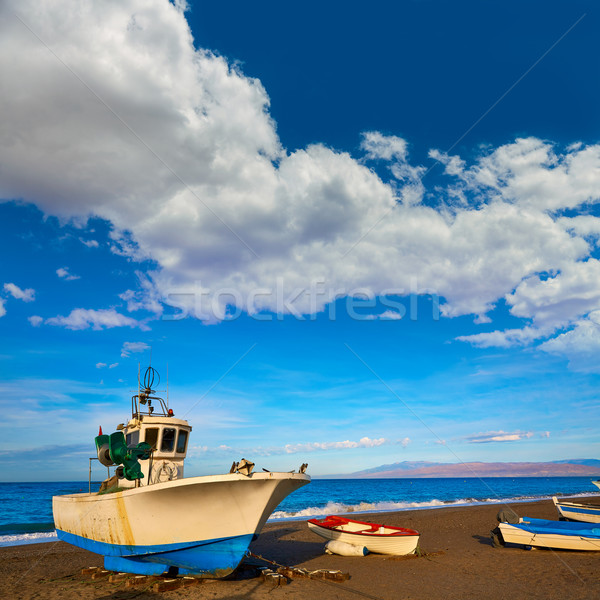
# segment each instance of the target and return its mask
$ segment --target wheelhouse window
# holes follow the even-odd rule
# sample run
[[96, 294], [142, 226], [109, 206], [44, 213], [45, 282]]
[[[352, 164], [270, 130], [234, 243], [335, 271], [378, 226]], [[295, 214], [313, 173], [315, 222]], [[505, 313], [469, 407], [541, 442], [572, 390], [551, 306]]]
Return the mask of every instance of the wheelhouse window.
[[129, 447], [135, 446], [138, 444], [139, 440], [139, 430], [136, 430], [129, 433], [126, 436], [126, 445]]
[[158, 428], [149, 428], [145, 430], [145, 442], [151, 446], [154, 451], [157, 447], [159, 430]]
[[162, 437], [161, 450], [163, 452], [172, 452], [174, 448], [175, 443], [176, 429], [172, 428], [164, 428]]
[[185, 453], [186, 449], [186, 445], [188, 436], [188, 431], [180, 429], [178, 435], [176, 450], [176, 452], [181, 454]]

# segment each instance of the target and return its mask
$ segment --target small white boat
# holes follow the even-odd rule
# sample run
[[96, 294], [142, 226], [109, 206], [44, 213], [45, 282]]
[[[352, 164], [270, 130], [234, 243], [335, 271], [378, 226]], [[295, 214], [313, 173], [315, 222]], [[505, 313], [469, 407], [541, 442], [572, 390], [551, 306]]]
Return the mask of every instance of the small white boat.
[[583, 504], [570, 502], [560, 501], [555, 496], [552, 499], [561, 517], [571, 520], [588, 523], [600, 523], [600, 505], [590, 504]]
[[365, 546], [369, 552], [396, 555], [405, 555], [414, 553], [417, 549], [420, 533], [411, 529], [387, 526], [354, 520], [336, 515], [331, 515], [321, 519], [312, 519], [308, 521], [308, 528], [318, 535], [328, 540], [337, 540], [357, 546]]
[[114, 475], [105, 481], [98, 492], [82, 493], [53, 497], [53, 513], [58, 539], [102, 555], [106, 569], [146, 575], [175, 574], [199, 577], [223, 578], [233, 572], [241, 562], [251, 541], [256, 538], [272, 512], [285, 497], [310, 481], [303, 464], [299, 471], [252, 473], [254, 464], [244, 460], [234, 464], [228, 474], [183, 478], [183, 471], [191, 425], [185, 420], [177, 418], [162, 398], [153, 395], [154, 370], [150, 367], [146, 372], [144, 387], [132, 399], [132, 418], [110, 435], [99, 434], [96, 438], [97, 459], [109, 469], [115, 467]]
[[501, 542], [518, 544], [527, 546], [571, 550], [600, 551], [600, 528], [586, 523], [576, 523], [521, 517], [518, 522], [513, 524], [504, 522], [499, 523], [498, 528], [500, 532]]

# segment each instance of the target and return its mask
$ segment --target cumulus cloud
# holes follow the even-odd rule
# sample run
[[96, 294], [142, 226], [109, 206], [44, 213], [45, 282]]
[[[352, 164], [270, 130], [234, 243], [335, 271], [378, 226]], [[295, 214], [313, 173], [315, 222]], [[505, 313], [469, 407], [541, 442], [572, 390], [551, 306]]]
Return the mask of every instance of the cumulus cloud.
[[552, 354], [568, 357], [571, 370], [582, 372], [600, 372], [600, 310], [596, 310], [589, 313], [587, 317], [579, 320], [572, 330], [562, 333], [556, 337], [546, 341], [540, 345], [540, 349]]
[[71, 281], [79, 279], [81, 277], [70, 273], [67, 267], [62, 267], [58, 269], [57, 268], [56, 272], [59, 278], [65, 279], [67, 281]]
[[[598, 266], [591, 255], [600, 231], [600, 218], [576, 213], [600, 198], [600, 145], [571, 145], [564, 149], [532, 136], [481, 152], [471, 162], [433, 149], [429, 157], [442, 163], [449, 181], [429, 191], [421, 179], [427, 167], [410, 162], [409, 145], [401, 137], [365, 132], [358, 157], [317, 144], [289, 153], [282, 145], [269, 112], [269, 98], [262, 84], [207, 50], [196, 49], [181, 4], [160, 0], [127, 0], [107, 6], [87, 0], [76, 6], [57, 0], [38, 10], [38, 2], [7, 0], [0, 7], [0, 68], [9, 94], [0, 95], [3, 126], [0, 133], [1, 197], [33, 202], [47, 214], [83, 222], [93, 215], [112, 223], [112, 250], [136, 260], [151, 259], [155, 267], [140, 277], [139, 289], [122, 293], [130, 311], [144, 308], [160, 314], [164, 302], [211, 323], [226, 318], [233, 308], [255, 313], [266, 310], [312, 314], [357, 288], [404, 295], [417, 280], [419, 289], [439, 294], [443, 316], [474, 315], [477, 324], [489, 323], [491, 310], [502, 300], [526, 324], [519, 330], [485, 332], [460, 339], [482, 346], [537, 343], [567, 328], [574, 332], [589, 313], [600, 308], [600, 296], [594, 282]], [[373, 161], [389, 169], [390, 181], [384, 182], [370, 167]], [[322, 294], [302, 293], [319, 280], [326, 282]], [[109, 318], [128, 326], [137, 326], [136, 320], [112, 314]], [[75, 323], [82, 314], [55, 318]]]
[[6, 310], [4, 306], [4, 301], [1, 297], [0, 300], [0, 317], [3, 317], [5, 314], [6, 316]]
[[44, 323], [50, 325], [62, 327], [73, 330], [81, 330], [90, 328], [97, 330], [112, 328], [116, 327], [147, 328], [144, 324], [134, 319], [119, 313], [113, 309], [102, 309], [98, 310], [77, 308], [72, 310], [70, 314], [66, 316], [58, 316], [45, 319]]
[[30, 288], [22, 289], [13, 283], [4, 283], [4, 291], [8, 293], [13, 297], [17, 299], [21, 300], [25, 302], [31, 302], [35, 300], [35, 290]]
[[470, 443], [480, 443], [503, 442], [507, 442], [518, 441], [530, 438], [534, 435], [533, 432], [524, 432], [518, 431], [510, 433], [503, 431], [482, 433], [464, 438]]
[[284, 447], [285, 454], [293, 454], [301, 452], [309, 452], [321, 450], [331, 450], [357, 448], [371, 448], [391, 443], [386, 438], [371, 439], [367, 437], [363, 437], [358, 441], [352, 441], [348, 440], [335, 442], [316, 442], [301, 444], [289, 444]]
[[102, 362], [98, 362], [97, 364], [96, 362], [96, 368], [100, 369], [104, 368], [108, 366], [109, 369], [112, 369], [118, 366], [118, 363], [113, 363], [109, 365], [106, 363]]
[[29, 317], [28, 316], [28, 320], [32, 326], [37, 327], [43, 323], [43, 319], [42, 317], [37, 315], [34, 315]]
[[468, 342], [480, 348], [495, 347], [501, 347], [506, 348], [514, 346], [523, 346], [528, 344], [537, 339], [546, 335], [548, 331], [527, 326], [520, 329], [512, 329], [501, 331], [495, 331], [476, 334], [465, 336], [457, 336], [456, 340]]
[[532, 326], [502, 331], [495, 331], [467, 336], [459, 336], [459, 340], [471, 342], [479, 347], [524, 345], [538, 339], [547, 337], [559, 329], [571, 326], [571, 330], [541, 344], [541, 348], [549, 352], [571, 356], [578, 354], [582, 358], [596, 348], [600, 347], [600, 331], [597, 326], [600, 304], [600, 261], [594, 258], [565, 265], [561, 272], [548, 276], [534, 275], [522, 281], [511, 294], [507, 294], [505, 298], [512, 314], [532, 322]]
[[372, 314], [366, 315], [365, 319], [368, 320], [400, 320], [404, 315], [400, 312], [392, 310], [387, 310], [382, 313], [376, 315]]
[[125, 358], [129, 356], [134, 353], [140, 353], [151, 348], [149, 345], [143, 342], [125, 342], [121, 349], [121, 357]]
[[92, 239], [90, 240], [86, 240], [82, 238], [79, 238], [79, 241], [83, 244], [89, 248], [95, 248], [99, 247], [99, 245], [98, 241]]
[[141, 310], [145, 310], [157, 314], [161, 314], [163, 310], [162, 299], [159, 292], [150, 278], [140, 271], [137, 271], [136, 274], [139, 285], [139, 290], [127, 290], [118, 296], [127, 303], [127, 310], [130, 312]]
[[[394, 443], [385, 438], [372, 439], [368, 437], [364, 437], [357, 441], [316, 442], [293, 444], [288, 444], [282, 447], [233, 448], [227, 445], [221, 445], [215, 448], [204, 446], [198, 446], [194, 448], [194, 452], [220, 452], [235, 453], [243, 455], [258, 455], [265, 456], [304, 453], [319, 451], [342, 450], [360, 448], [371, 448]], [[405, 438], [396, 442], [405, 447], [410, 442], [410, 438]]]
[[406, 161], [408, 155], [407, 142], [402, 138], [395, 136], [385, 136], [379, 132], [375, 131], [363, 133], [363, 139], [360, 147], [365, 151], [365, 158], [373, 160], [378, 159], [389, 161], [393, 160]]

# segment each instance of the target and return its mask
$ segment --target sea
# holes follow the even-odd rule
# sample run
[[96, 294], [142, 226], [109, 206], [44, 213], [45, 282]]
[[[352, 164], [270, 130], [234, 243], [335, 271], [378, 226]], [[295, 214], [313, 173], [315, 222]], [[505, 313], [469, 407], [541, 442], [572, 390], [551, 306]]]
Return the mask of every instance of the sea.
[[[325, 514], [400, 511], [458, 506], [528, 502], [559, 496], [581, 496], [600, 495], [589, 477], [504, 477], [500, 478], [336, 479], [313, 479], [311, 483], [287, 497], [274, 511], [269, 521], [301, 520]], [[0, 483], [0, 546], [57, 541], [52, 516], [52, 496], [88, 491], [88, 481], [83, 482], [19, 483]]]

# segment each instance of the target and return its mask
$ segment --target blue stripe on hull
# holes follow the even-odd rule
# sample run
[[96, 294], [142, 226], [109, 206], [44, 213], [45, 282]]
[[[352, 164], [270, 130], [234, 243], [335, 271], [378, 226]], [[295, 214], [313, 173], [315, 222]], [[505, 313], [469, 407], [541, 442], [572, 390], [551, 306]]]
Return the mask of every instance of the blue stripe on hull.
[[158, 575], [172, 567], [177, 567], [180, 574], [210, 577], [224, 577], [232, 572], [241, 562], [253, 538], [252, 534], [224, 538], [182, 543], [137, 546], [110, 544], [89, 539], [57, 529], [59, 539], [103, 556], [106, 569], [145, 575]]
[[583, 508], [564, 505], [559, 503], [559, 505], [564, 511], [582, 514], [593, 515], [600, 515], [600, 507], [589, 508]]

